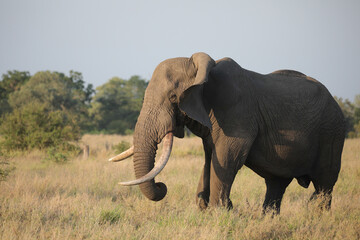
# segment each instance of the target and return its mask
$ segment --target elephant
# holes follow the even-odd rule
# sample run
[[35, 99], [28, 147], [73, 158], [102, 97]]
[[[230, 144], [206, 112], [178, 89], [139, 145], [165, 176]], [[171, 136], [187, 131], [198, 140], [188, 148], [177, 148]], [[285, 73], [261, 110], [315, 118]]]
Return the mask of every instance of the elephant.
[[[342, 111], [325, 86], [313, 78], [295, 70], [281, 70], [266, 74], [257, 73], [243, 68], [230, 58], [225, 58], [215, 61], [205, 52], [194, 53], [190, 58], [183, 57], [168, 59], [162, 62], [156, 67], [146, 90], [142, 107], [135, 128], [133, 138], [133, 147], [120, 155], [113, 157], [109, 161], [116, 162], [133, 155], [133, 160], [136, 180], [119, 183], [123, 185], [139, 185], [141, 191], [149, 200], [158, 201], [164, 198], [167, 192], [166, 184], [154, 180], [155, 176], [162, 170], [169, 158], [171, 152], [173, 137], [183, 138], [185, 127], [202, 139], [205, 159], [196, 195], [196, 204], [202, 210], [218, 206], [231, 209], [230, 191], [237, 172], [245, 165], [265, 180], [266, 190], [263, 211], [279, 213], [281, 201], [286, 188], [294, 178], [306, 189], [312, 181], [315, 190], [310, 199], [325, 195], [323, 207], [330, 209], [333, 188], [337, 180], [341, 165], [341, 157], [345, 136], [345, 123]], [[164, 145], [163, 154], [154, 166], [157, 147], [162, 141]]]

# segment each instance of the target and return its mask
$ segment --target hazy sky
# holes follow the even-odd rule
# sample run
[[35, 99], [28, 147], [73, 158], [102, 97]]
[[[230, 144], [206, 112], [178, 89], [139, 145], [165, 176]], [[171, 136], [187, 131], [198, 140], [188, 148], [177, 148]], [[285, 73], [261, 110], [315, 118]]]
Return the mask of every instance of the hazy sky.
[[158, 63], [168, 58], [177, 57], [189, 57], [195, 52], [204, 51], [216, 60], [223, 57], [231, 57], [243, 67], [261, 73], [267, 73], [280, 69], [294, 69], [313, 77], [325, 84], [333, 95], [351, 99], [360, 91], [360, 0], [322, 0], [236, 1], [188, 0], [184, 1], [158, 0], [127, 1], [115, 0], [0, 0], [0, 75], [10, 70], [29, 71], [33, 74], [41, 70], [59, 71], [68, 74], [69, 70], [75, 70], [83, 73], [84, 80], [96, 86], [102, 85], [115, 75], [126, 79], [135, 74], [149, 80]]

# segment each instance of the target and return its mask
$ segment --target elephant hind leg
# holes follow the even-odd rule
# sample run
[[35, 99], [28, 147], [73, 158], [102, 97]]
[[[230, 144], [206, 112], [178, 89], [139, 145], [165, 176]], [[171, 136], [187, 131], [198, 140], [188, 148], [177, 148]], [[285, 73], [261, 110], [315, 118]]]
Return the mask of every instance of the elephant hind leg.
[[[335, 181], [330, 179], [333, 179], [334, 177], [330, 178], [330, 176], [323, 176], [319, 175], [321, 176], [317, 176], [317, 178], [312, 180], [313, 184], [314, 184], [315, 190], [311, 197], [310, 197], [309, 201], [318, 201], [318, 207], [321, 209], [330, 210], [331, 206], [332, 196], [333, 187], [335, 183]], [[326, 178], [329, 177], [329, 179]]]
[[265, 180], [267, 189], [266, 192], [265, 199], [263, 205], [263, 212], [264, 214], [268, 212], [274, 212], [274, 210], [276, 214], [280, 214], [280, 207], [283, 195], [287, 187], [290, 183], [292, 180], [292, 178], [268, 178], [266, 179]]
[[344, 138], [343, 134], [336, 134], [332, 136], [322, 136], [320, 142], [319, 155], [317, 164], [311, 177], [311, 181], [314, 183], [315, 191], [311, 197], [310, 200], [320, 199], [319, 197], [321, 196], [321, 201], [319, 202], [319, 206], [321, 209], [325, 208], [326, 210], [330, 210], [331, 204], [332, 194], [333, 188], [337, 180], [340, 169], [342, 149], [343, 149]]
[[322, 190], [318, 190], [316, 189], [309, 199], [309, 202], [316, 201], [317, 201], [319, 209], [321, 210], [325, 209], [326, 210], [330, 210], [331, 206], [332, 196], [332, 189]]

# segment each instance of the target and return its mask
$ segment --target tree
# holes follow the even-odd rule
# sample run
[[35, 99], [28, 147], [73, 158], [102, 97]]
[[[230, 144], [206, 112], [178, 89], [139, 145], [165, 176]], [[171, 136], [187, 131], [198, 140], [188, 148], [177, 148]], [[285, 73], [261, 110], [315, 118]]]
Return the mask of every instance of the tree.
[[18, 71], [14, 70], [16, 71], [8, 71], [7, 74], [3, 74], [2, 76], [2, 80], [0, 82], [0, 116], [7, 112], [11, 112], [11, 108], [8, 102], [8, 98], [10, 94], [14, 92], [19, 90], [21, 86], [25, 84], [30, 78], [31, 77], [29, 73], [30, 72], [22, 72]]
[[356, 137], [360, 137], [360, 95], [356, 95], [354, 103], [347, 99], [344, 100], [344, 99], [336, 97], [337, 96], [334, 97], [337, 102], [342, 110], [343, 113], [345, 118], [346, 126], [346, 136], [351, 138]]
[[45, 71], [43, 72], [38, 72], [33, 76], [22, 86], [20, 90], [12, 92], [9, 96], [9, 104], [13, 109], [22, 107], [30, 102], [37, 105], [43, 105], [47, 111], [63, 111], [75, 117], [77, 122], [81, 128], [85, 128], [89, 125], [88, 110], [90, 103], [91, 96], [94, 91], [91, 84], [86, 87], [81, 74], [81, 73], [71, 71], [69, 78], [62, 73]]
[[354, 105], [354, 137], [360, 137], [360, 95], [357, 95], [355, 96]]
[[73, 71], [70, 71], [70, 73], [69, 77], [65, 76], [63, 73], [59, 73], [60, 75], [67, 83], [74, 92], [74, 96], [79, 96], [82, 102], [85, 104], [89, 105], [92, 99], [92, 95], [96, 92], [95, 91], [92, 84], [88, 84], [85, 88], [85, 82], [81, 73]]
[[80, 136], [80, 129], [74, 120], [71, 115], [59, 110], [49, 111], [45, 104], [35, 104], [29, 103], [13, 111], [13, 112], [5, 114], [4, 119], [0, 127], [0, 132], [3, 138], [1, 144], [2, 149], [7, 151], [16, 150], [45, 149], [51, 147], [55, 147], [61, 151], [73, 149], [73, 146], [68, 141], [77, 141]]
[[76, 148], [68, 141], [77, 141], [80, 136], [80, 127], [85, 127], [89, 123], [88, 112], [91, 96], [93, 92], [91, 85], [85, 86], [81, 73], [71, 71], [69, 77], [61, 73], [45, 71], [37, 73], [24, 83], [21, 87], [8, 93], [8, 100], [9, 106], [14, 110], [3, 115], [0, 127], [0, 132], [2, 135], [2, 148], [8, 151], [15, 150], [19, 150], [52, 148], [61, 152], [65, 150], [73, 150]]
[[354, 110], [354, 122], [355, 124], [359, 124], [360, 122], [360, 95], [356, 95], [355, 97], [354, 104], [353, 104], [355, 109]]
[[118, 133], [123, 134], [134, 129], [137, 118], [140, 112], [145, 90], [147, 86], [147, 82], [138, 76], [133, 76], [128, 80], [126, 80], [116, 77], [111, 78], [107, 83], [97, 88], [97, 91], [92, 101], [91, 114], [97, 126], [97, 130], [105, 131], [109, 133]]

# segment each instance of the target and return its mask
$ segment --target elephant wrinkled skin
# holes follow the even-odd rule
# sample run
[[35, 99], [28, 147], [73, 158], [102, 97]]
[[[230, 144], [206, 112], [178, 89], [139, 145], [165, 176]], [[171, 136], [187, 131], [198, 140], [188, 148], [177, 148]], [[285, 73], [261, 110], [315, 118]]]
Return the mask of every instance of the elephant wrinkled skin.
[[154, 178], [161, 169], [149, 178], [148, 174], [154, 167], [157, 145], [170, 133], [180, 138], [184, 137], [184, 126], [188, 127], [193, 133], [202, 138], [205, 154], [205, 161], [197, 191], [197, 204], [201, 209], [220, 205], [231, 209], [230, 192], [235, 177], [239, 169], [244, 165], [248, 167], [265, 179], [267, 189], [263, 207], [264, 211], [271, 210], [280, 211], [281, 200], [286, 188], [294, 178], [306, 189], [312, 181], [315, 188], [311, 200], [324, 193], [324, 205], [326, 209], [330, 208], [332, 191], [339, 174], [345, 132], [344, 117], [338, 105], [325, 87], [313, 78], [292, 70], [281, 70], [265, 75], [244, 69], [230, 58], [224, 58], [215, 62], [211, 57], [204, 53], [196, 53], [190, 58], [177, 58], [165, 60], [157, 66], [146, 90], [143, 105], [135, 128], [133, 157], [136, 178], [147, 177], [147, 181], [141, 181], [140, 188], [143, 194], [151, 200], [159, 201], [166, 195], [167, 189], [164, 183], [155, 183]]

